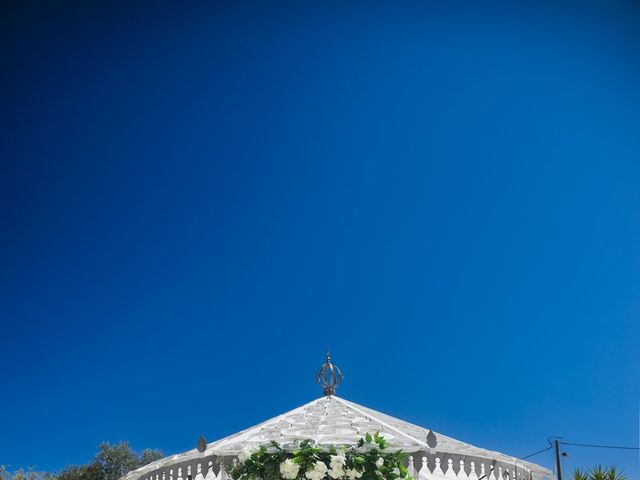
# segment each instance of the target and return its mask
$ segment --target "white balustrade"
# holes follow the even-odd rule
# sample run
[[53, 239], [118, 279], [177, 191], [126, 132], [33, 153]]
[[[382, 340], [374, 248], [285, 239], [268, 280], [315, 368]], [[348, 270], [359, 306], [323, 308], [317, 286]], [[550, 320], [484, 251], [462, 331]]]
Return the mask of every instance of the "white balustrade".
[[461, 480], [468, 480], [468, 476], [466, 472], [464, 459], [459, 461], [459, 465], [458, 478]]

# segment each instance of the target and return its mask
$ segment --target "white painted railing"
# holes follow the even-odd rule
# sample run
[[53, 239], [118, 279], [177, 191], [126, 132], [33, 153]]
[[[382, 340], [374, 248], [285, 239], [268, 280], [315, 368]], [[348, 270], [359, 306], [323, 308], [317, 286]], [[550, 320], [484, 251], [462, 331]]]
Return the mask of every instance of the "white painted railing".
[[[531, 470], [525, 465], [509, 465], [487, 459], [475, 458], [462, 458], [458, 455], [436, 454], [408, 456], [407, 467], [410, 475], [416, 480], [545, 480], [540, 475], [532, 475]], [[226, 471], [225, 466], [238, 460], [232, 457], [209, 457], [162, 467], [157, 470], [141, 476], [138, 480], [230, 480]]]

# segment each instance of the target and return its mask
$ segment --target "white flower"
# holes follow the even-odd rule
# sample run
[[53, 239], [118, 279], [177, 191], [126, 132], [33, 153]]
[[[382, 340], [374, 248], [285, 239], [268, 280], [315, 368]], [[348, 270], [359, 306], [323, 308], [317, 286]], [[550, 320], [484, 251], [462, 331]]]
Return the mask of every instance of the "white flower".
[[381, 456], [375, 463], [375, 465], [379, 468], [383, 466], [384, 464], [384, 460]]
[[287, 459], [280, 464], [280, 472], [282, 476], [286, 480], [294, 480], [297, 476], [299, 472], [300, 466], [291, 459]]
[[305, 477], [309, 480], [322, 480], [327, 473], [327, 466], [321, 461], [319, 461], [314, 464], [312, 468], [307, 470], [305, 473]]
[[351, 468], [353, 469], [348, 469], [346, 470], [346, 474], [349, 479], [350, 480], [355, 480], [359, 479], [362, 475], [362, 472], [357, 471], [355, 468]]
[[344, 470], [340, 467], [341, 468], [333, 468], [328, 471], [329, 476], [334, 479], [336, 480], [342, 478], [345, 474]]
[[257, 445], [248, 444], [243, 448], [242, 452], [238, 455], [238, 459], [240, 463], [244, 463], [246, 460], [250, 458], [252, 454], [256, 452], [259, 448]]
[[344, 467], [346, 459], [343, 455], [332, 455], [330, 461], [330, 468], [328, 473], [331, 478], [336, 479], [342, 478], [345, 474]]

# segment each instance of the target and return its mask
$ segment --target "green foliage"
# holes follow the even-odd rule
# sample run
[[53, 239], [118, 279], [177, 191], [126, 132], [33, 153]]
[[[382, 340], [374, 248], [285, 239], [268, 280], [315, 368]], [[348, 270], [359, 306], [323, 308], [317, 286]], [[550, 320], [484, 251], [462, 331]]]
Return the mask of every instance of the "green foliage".
[[401, 480], [411, 480], [404, 464], [407, 455], [401, 451], [387, 451], [387, 441], [377, 432], [373, 435], [367, 433], [354, 447], [319, 446], [309, 439], [303, 441], [292, 451], [285, 450], [275, 441], [268, 447], [263, 445], [246, 451], [241, 454], [237, 463], [228, 466], [227, 470], [232, 480]]
[[598, 465], [590, 470], [575, 469], [573, 473], [573, 480], [625, 480], [628, 478], [622, 472], [616, 469], [616, 467], [603, 467], [602, 465]]
[[18, 470], [10, 473], [4, 466], [0, 466], [0, 480], [117, 480], [130, 471], [164, 457], [162, 452], [158, 450], [144, 450], [138, 455], [133, 451], [126, 441], [113, 445], [106, 443], [99, 444], [98, 452], [87, 465], [72, 465], [65, 468], [56, 474], [42, 472]]
[[576, 468], [573, 473], [573, 480], [589, 480], [589, 472], [583, 469]]
[[140, 462], [138, 457], [124, 441], [112, 446], [107, 443], [102, 443], [99, 447], [98, 453], [94, 458], [90, 466], [95, 466], [100, 474], [101, 480], [116, 480], [130, 471], [140, 467]]
[[98, 452], [91, 461], [87, 465], [77, 466], [70, 466], [62, 470], [58, 476], [58, 480], [117, 480], [130, 471], [138, 468], [159, 459], [163, 457], [163, 453], [158, 450], [144, 450], [139, 456], [134, 452], [127, 442], [121, 442], [114, 445], [107, 443], [100, 444]]
[[140, 453], [139, 460], [139, 465], [140, 467], [161, 459], [165, 456], [161, 450], [157, 449], [145, 449]]
[[46, 472], [36, 471], [29, 469], [28, 470], [20, 469], [14, 472], [10, 472], [4, 465], [0, 465], [0, 480], [54, 480], [56, 479], [55, 475]]
[[103, 480], [103, 476], [99, 467], [96, 463], [92, 462], [86, 465], [76, 466], [75, 465], [69, 466], [62, 470], [58, 475], [58, 480]]

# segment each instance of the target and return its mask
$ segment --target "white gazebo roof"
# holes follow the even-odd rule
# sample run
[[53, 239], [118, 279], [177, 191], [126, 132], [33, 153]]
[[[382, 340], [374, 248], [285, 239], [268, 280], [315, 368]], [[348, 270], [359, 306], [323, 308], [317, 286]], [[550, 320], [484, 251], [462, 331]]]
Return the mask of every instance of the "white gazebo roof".
[[[269, 444], [273, 440], [286, 447], [290, 447], [305, 439], [313, 439], [317, 444], [334, 445], [353, 445], [367, 433], [380, 432], [388, 442], [389, 448], [400, 449], [408, 453], [431, 452], [437, 455], [453, 455], [459, 459], [487, 459], [487, 469], [493, 460], [507, 466], [523, 468], [534, 474], [534, 478], [554, 477], [548, 469], [501, 453], [480, 448], [434, 432], [438, 444], [432, 450], [426, 441], [431, 431], [427, 429], [332, 395], [328, 395], [252, 427], [209, 444], [202, 450], [195, 449], [157, 461], [129, 473], [122, 480], [135, 480], [163, 468], [207, 457], [226, 458], [235, 457], [246, 447]], [[418, 454], [416, 470], [420, 467]], [[149, 479], [154, 479], [152, 474]]]
[[309, 439], [320, 445], [348, 446], [357, 444], [365, 434], [378, 432], [384, 436], [390, 449], [400, 449], [410, 454], [407, 460], [409, 472], [418, 480], [537, 480], [554, 477], [548, 469], [504, 454], [476, 447], [335, 396], [335, 392], [342, 379], [342, 372], [332, 364], [328, 353], [326, 362], [317, 373], [316, 379], [323, 389], [324, 396], [283, 414], [252, 427], [209, 444], [201, 437], [196, 449], [165, 458], [128, 473], [120, 480], [228, 480], [224, 466], [234, 461], [243, 450], [261, 445], [269, 446], [273, 440], [286, 448], [295, 448], [301, 441]]
[[[365, 434], [379, 432], [384, 436], [391, 448], [400, 449], [408, 453], [431, 450], [426, 440], [430, 430], [332, 395], [323, 397], [250, 428], [209, 444], [205, 452], [220, 455], [237, 455], [244, 448], [253, 444], [268, 444], [273, 440], [285, 446], [292, 446], [307, 438], [314, 440], [317, 444], [334, 445], [354, 445]], [[540, 467], [501, 453], [480, 448], [434, 432], [437, 440], [436, 451], [483, 458], [489, 458], [511, 464], [526, 465], [540, 470]]]

